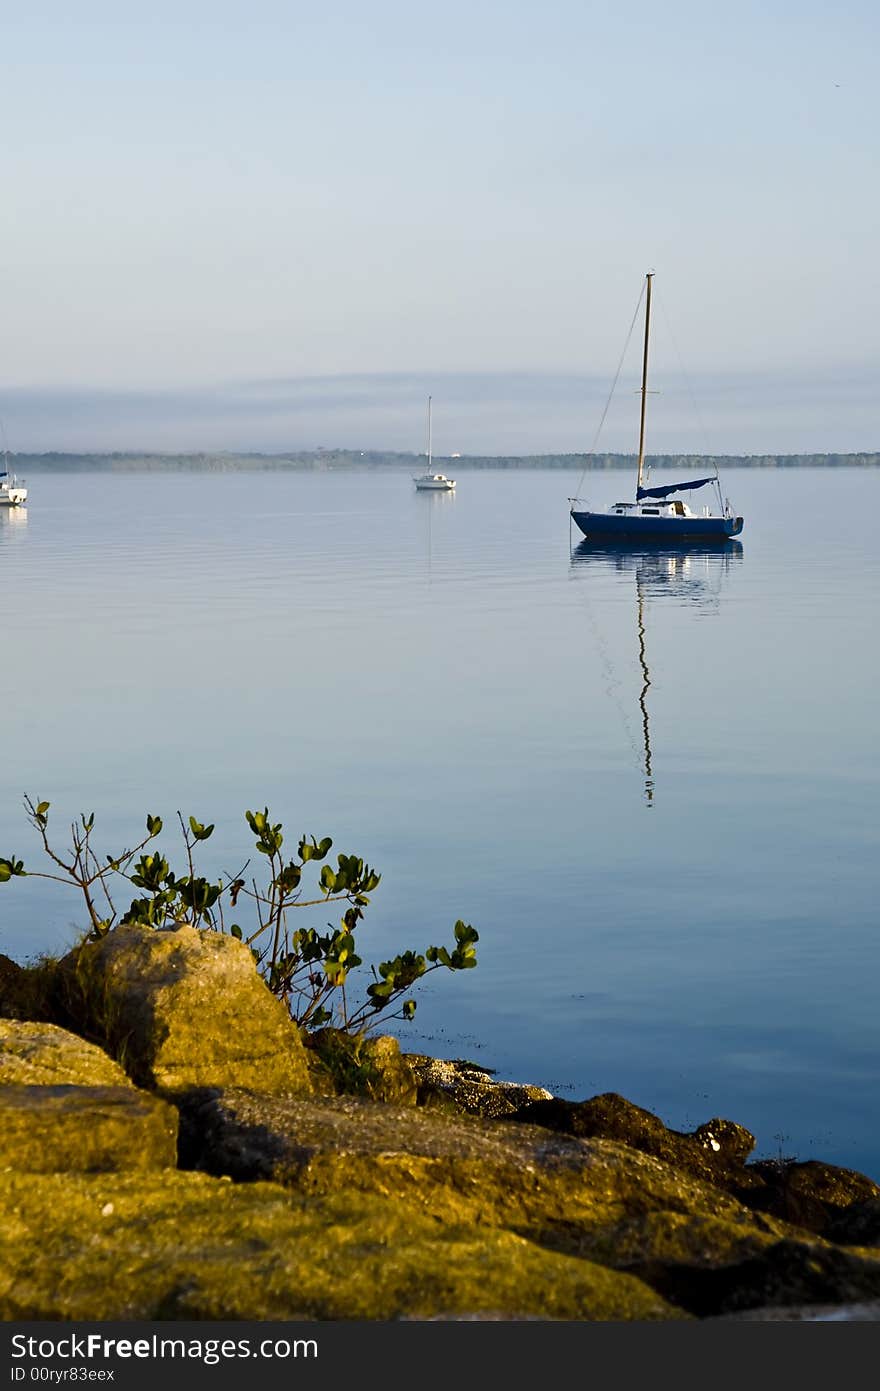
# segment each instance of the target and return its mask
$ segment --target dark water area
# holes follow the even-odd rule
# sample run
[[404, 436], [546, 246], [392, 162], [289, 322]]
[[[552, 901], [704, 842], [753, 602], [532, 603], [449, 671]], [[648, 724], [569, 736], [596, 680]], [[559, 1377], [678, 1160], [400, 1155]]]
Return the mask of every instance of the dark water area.
[[[360, 934], [366, 962], [449, 939], [457, 917], [480, 931], [477, 970], [425, 980], [413, 1024], [393, 1026], [404, 1048], [475, 1061], [507, 1078], [539, 1083], [572, 1100], [616, 1090], [678, 1129], [726, 1115], [757, 1134], [756, 1155], [824, 1159], [880, 1177], [876, 1087], [878, 1056], [877, 614], [879, 469], [728, 470], [721, 481], [746, 524], [739, 542], [695, 551], [594, 548], [569, 529], [568, 500], [580, 477], [561, 470], [462, 471], [455, 494], [417, 494], [405, 469], [372, 472], [33, 473], [28, 512], [0, 514], [0, 569], [6, 624], [0, 851], [44, 868], [22, 808], [23, 793], [50, 800], [59, 835], [79, 811], [92, 811], [108, 852], [138, 838], [147, 811], [173, 822], [177, 809], [218, 826], [201, 862], [208, 873], [237, 868], [252, 847], [243, 811], [268, 806], [294, 843], [305, 831], [362, 856], [383, 873]], [[0, 886], [0, 950], [21, 961], [68, 946], [84, 923], [75, 893], [33, 878]], [[633, 492], [630, 473], [589, 474], [581, 491], [599, 508]]]

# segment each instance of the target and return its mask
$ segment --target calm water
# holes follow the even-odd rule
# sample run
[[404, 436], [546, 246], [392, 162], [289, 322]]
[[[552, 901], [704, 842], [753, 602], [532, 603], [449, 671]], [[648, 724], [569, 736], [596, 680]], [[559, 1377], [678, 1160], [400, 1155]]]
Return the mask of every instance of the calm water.
[[[417, 494], [406, 471], [374, 474], [31, 474], [29, 513], [0, 516], [0, 558], [6, 639], [0, 850], [41, 865], [37, 841], [22, 813], [22, 793], [51, 800], [58, 833], [80, 810], [94, 810], [110, 851], [136, 838], [148, 810], [172, 822], [177, 809], [218, 824], [205, 869], [237, 869], [250, 844], [242, 813], [267, 804], [290, 834], [327, 834], [383, 872], [361, 936], [366, 961], [447, 939], [458, 916], [480, 931], [478, 970], [424, 982], [414, 1025], [396, 1029], [404, 1047], [475, 1060], [504, 1077], [539, 1082], [574, 1100], [614, 1089], [681, 1129], [727, 1115], [757, 1133], [757, 1154], [822, 1158], [880, 1176], [876, 1078], [880, 1036], [878, 995], [876, 645], [880, 471], [728, 472], [724, 487], [747, 521], [740, 545], [712, 554], [603, 554], [569, 542], [568, 504], [575, 473], [460, 471], [457, 496]], [[0, 950], [21, 960], [68, 945], [82, 922], [76, 897], [32, 879], [0, 887]], [[592, 473], [581, 491], [600, 507], [632, 491], [629, 474]]]

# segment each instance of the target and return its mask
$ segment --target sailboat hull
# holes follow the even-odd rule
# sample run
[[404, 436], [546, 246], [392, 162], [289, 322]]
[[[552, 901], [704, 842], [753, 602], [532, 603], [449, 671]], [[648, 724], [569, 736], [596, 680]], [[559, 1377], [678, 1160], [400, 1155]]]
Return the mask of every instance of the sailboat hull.
[[709, 539], [719, 540], [738, 536], [743, 530], [743, 519], [739, 517], [701, 517], [626, 515], [572, 510], [571, 517], [585, 537], [611, 540], [616, 538], [666, 540], [678, 543], [689, 540], [702, 541]]

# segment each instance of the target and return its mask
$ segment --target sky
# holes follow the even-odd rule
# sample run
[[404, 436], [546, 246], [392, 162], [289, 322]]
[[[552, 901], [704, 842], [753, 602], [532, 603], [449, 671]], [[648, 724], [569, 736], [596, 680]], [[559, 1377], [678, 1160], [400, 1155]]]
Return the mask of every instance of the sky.
[[[595, 3], [585, 0], [330, 3], [157, 0], [149, 6], [46, 3], [4, 8], [4, 137], [0, 145], [0, 415], [10, 450], [424, 448], [425, 396], [433, 394], [437, 453], [582, 452], [591, 448], [648, 269], [656, 272], [648, 449], [743, 453], [877, 450], [878, 431], [878, 87], [874, 74], [880, 12], [868, 3]], [[599, 450], [634, 449], [641, 326], [637, 321]]]

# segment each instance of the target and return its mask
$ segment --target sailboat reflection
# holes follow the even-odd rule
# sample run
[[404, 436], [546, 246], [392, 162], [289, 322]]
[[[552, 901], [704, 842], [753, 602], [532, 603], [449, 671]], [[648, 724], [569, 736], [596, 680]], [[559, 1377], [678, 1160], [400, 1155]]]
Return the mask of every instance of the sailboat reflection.
[[669, 544], [599, 542], [584, 539], [571, 552], [571, 566], [634, 574], [636, 591], [636, 625], [641, 682], [638, 701], [642, 730], [641, 760], [643, 769], [646, 806], [654, 803], [655, 782], [652, 767], [651, 731], [647, 699], [651, 684], [646, 645], [645, 602], [648, 597], [668, 597], [679, 603], [693, 604], [705, 612], [717, 609], [721, 584], [732, 567], [742, 561], [743, 547], [739, 541], [732, 539], [696, 545], [692, 543]]
[[426, 545], [427, 579], [429, 586], [432, 581], [432, 525], [435, 509], [440, 510], [454, 504], [456, 495], [453, 490], [419, 491], [419, 505], [424, 505], [427, 511], [426, 524]]

